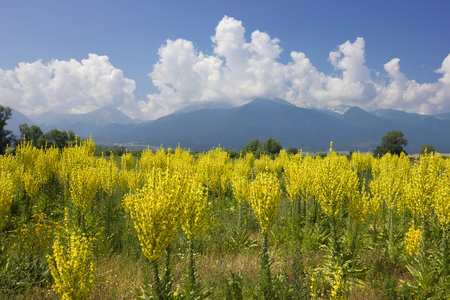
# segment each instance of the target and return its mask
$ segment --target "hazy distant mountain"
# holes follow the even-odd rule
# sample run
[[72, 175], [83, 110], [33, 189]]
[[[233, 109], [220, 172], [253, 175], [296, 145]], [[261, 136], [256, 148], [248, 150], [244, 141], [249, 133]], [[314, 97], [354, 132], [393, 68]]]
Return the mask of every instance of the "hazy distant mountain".
[[51, 112], [47, 112], [37, 115], [32, 116], [30, 117], [35, 123], [43, 125], [49, 125], [66, 127], [70, 124], [80, 123], [98, 126], [106, 126], [112, 124], [123, 124], [121, 125], [137, 123], [136, 122], [114, 107], [109, 105], [108, 107], [98, 109], [88, 113], [80, 114], [63, 114]]
[[36, 124], [26, 116], [20, 112], [12, 108], [11, 109], [11, 117], [7, 122], [6, 130], [12, 130], [17, 137], [19, 137], [20, 136], [19, 125], [26, 123], [30, 126]]
[[435, 118], [445, 120], [450, 120], [450, 112], [448, 113], [446, 113], [433, 115]]
[[199, 103], [195, 103], [187, 106], [174, 112], [174, 114], [182, 113], [186, 113], [202, 109], [229, 109], [234, 107], [230, 104], [226, 103], [210, 102], [201, 102]]
[[116, 109], [111, 107], [80, 115], [46, 114], [33, 118], [40, 127], [44, 121], [54, 125], [45, 125], [44, 131], [55, 128], [62, 130], [72, 130], [83, 138], [92, 134], [95, 141], [100, 144], [129, 143], [154, 146], [174, 147], [178, 145], [200, 151], [207, 150], [219, 145], [228, 148], [240, 149], [251, 140], [258, 139], [262, 142], [271, 136], [281, 142], [285, 148], [292, 146], [308, 151], [327, 151], [331, 140], [336, 150], [354, 150], [367, 151], [375, 149], [387, 132], [393, 130], [401, 130], [409, 142], [405, 150], [410, 153], [417, 153], [422, 144], [432, 144], [440, 152], [450, 152], [450, 116], [445, 114], [434, 116], [426, 116], [393, 110], [379, 110], [368, 112], [357, 107], [345, 106], [323, 110], [298, 107], [284, 100], [257, 99], [238, 108], [211, 104], [194, 105], [153, 121], [136, 124], [129, 118]]
[[402, 130], [409, 143], [405, 150], [412, 153], [417, 152], [422, 144], [431, 143], [441, 152], [450, 152], [450, 123], [430, 116], [424, 116], [404, 113], [399, 115], [399, 120], [388, 118], [388, 113], [380, 117], [373, 113], [369, 113], [357, 107], [344, 107], [340, 112], [326, 113], [313, 109], [308, 109], [297, 107], [283, 100], [274, 101], [262, 99], [257, 99], [245, 105], [229, 109], [202, 109], [185, 113], [172, 114], [146, 124], [142, 124], [131, 132], [120, 133], [117, 127], [114, 131], [116, 141], [130, 141], [157, 146], [162, 144], [166, 147], [170, 146], [174, 147], [179, 143], [183, 146], [198, 150], [203, 150], [220, 145], [230, 148], [241, 148], [251, 140], [258, 139], [262, 141], [270, 137], [277, 139], [286, 147], [293, 146], [309, 151], [326, 151], [329, 146], [329, 141], [333, 141], [336, 150], [359, 150], [364, 151], [373, 150], [380, 142], [382, 137], [390, 130]]
[[327, 114], [314, 110], [297, 107], [288, 102], [281, 100], [274, 101], [263, 99], [256, 99], [248, 104], [230, 109], [204, 109], [181, 114], [172, 114], [147, 124], [142, 124], [132, 132], [119, 136], [116, 130], [116, 140], [123, 140], [128, 139], [135, 142], [176, 147], [179, 142], [183, 146], [198, 150], [205, 150], [215, 146], [221, 145], [227, 148], [241, 148], [251, 140], [256, 139], [263, 141], [270, 137], [277, 139], [285, 146], [294, 146], [309, 151], [323, 151], [328, 149], [330, 141], [346, 149], [353, 149], [355, 139], [364, 140], [363, 144], [375, 147], [374, 141], [368, 140], [351, 125]]

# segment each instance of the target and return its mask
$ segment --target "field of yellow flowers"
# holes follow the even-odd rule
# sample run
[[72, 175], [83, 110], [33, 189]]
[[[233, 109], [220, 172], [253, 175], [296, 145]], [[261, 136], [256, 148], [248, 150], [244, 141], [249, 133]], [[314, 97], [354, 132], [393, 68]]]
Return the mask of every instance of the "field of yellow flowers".
[[353, 153], [349, 157], [336, 154], [331, 147], [325, 158], [300, 154], [290, 155], [283, 151], [274, 158], [262, 155], [258, 160], [251, 153], [234, 160], [220, 147], [196, 156], [183, 149], [144, 150], [139, 158], [127, 153], [120, 157], [94, 157], [95, 143], [90, 138], [60, 150], [53, 147], [38, 149], [31, 144], [20, 144], [13, 155], [0, 155], [0, 299], [347, 299], [448, 299], [450, 284], [450, 252], [448, 242], [450, 219], [450, 160], [432, 152], [412, 161], [404, 155], [375, 158], [368, 154]]

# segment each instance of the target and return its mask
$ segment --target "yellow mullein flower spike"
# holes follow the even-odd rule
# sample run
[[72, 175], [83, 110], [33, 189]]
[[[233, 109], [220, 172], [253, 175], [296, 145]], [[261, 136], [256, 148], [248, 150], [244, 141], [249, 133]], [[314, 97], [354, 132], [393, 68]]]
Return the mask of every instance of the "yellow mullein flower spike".
[[85, 213], [92, 203], [98, 190], [100, 183], [99, 169], [91, 167], [83, 169], [81, 168], [73, 169], [70, 174], [70, 192], [73, 203], [76, 208], [81, 212]]
[[406, 232], [405, 239], [405, 243], [406, 249], [411, 256], [417, 254], [419, 250], [422, 238], [422, 232], [420, 229], [416, 229], [415, 225], [413, 220], [412, 225], [407, 233]]
[[13, 180], [11, 174], [1, 170], [0, 175], [0, 225], [2, 225], [6, 215], [8, 212], [11, 206], [13, 200], [14, 194], [14, 185]]
[[363, 180], [361, 191], [355, 191], [355, 194], [349, 200], [348, 209], [352, 217], [359, 223], [363, 223], [370, 213], [378, 210], [377, 204], [374, 205], [374, 202], [371, 201], [370, 193], [366, 189], [365, 184], [365, 180]]
[[183, 220], [182, 227], [186, 234], [188, 239], [192, 239], [192, 235], [199, 233], [200, 231], [205, 225], [208, 220], [206, 216], [208, 201], [201, 182], [195, 178], [188, 179], [186, 183], [184, 196], [183, 215]]
[[448, 228], [450, 221], [450, 179], [449, 175], [450, 171], [448, 168], [438, 181], [434, 199], [434, 208], [436, 215], [437, 215], [441, 225], [444, 228]]
[[404, 200], [408, 207], [413, 213], [421, 217], [425, 217], [431, 214], [432, 212], [437, 185], [442, 171], [442, 164], [440, 155], [432, 153], [421, 155], [419, 160], [411, 167], [409, 179], [408, 180], [403, 194]]
[[261, 227], [261, 232], [264, 233], [272, 226], [276, 218], [282, 192], [279, 180], [273, 173], [262, 172], [258, 174], [255, 179], [251, 184], [250, 189], [250, 203]]
[[27, 170], [23, 176], [23, 180], [26, 192], [28, 196], [32, 199], [33, 199], [38, 195], [39, 191], [39, 183], [38, 179], [33, 173], [31, 170]]
[[134, 159], [131, 153], [130, 154], [129, 152], [123, 155], [122, 154], [121, 161], [121, 169], [123, 170], [130, 171], [134, 169], [134, 164], [135, 166]]
[[68, 230], [69, 235], [67, 244], [63, 243], [61, 236], [57, 234], [53, 247], [53, 255], [48, 255], [47, 258], [52, 275], [55, 281], [53, 285], [53, 290], [60, 295], [62, 299], [88, 299], [94, 286], [95, 270], [91, 241], [85, 234]]
[[160, 168], [155, 168], [148, 174], [146, 184], [134, 194], [127, 195], [124, 199], [124, 204], [131, 215], [144, 253], [151, 262], [159, 260], [163, 252], [172, 242], [181, 223], [183, 199], [184, 196], [187, 177], [185, 172], [168, 169], [163, 170]]
[[311, 192], [314, 195], [324, 211], [327, 215], [332, 216], [336, 215], [339, 211], [346, 198], [350, 199], [358, 189], [359, 183], [358, 175], [352, 170], [347, 158], [344, 156], [339, 156], [334, 152], [323, 159], [319, 158], [315, 158], [316, 168], [313, 187]]

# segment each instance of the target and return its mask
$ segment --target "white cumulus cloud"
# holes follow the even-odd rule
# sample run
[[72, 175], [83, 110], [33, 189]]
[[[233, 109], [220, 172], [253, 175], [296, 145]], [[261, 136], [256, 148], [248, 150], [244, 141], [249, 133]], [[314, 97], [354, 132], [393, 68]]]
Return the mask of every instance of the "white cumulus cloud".
[[35, 114], [50, 111], [62, 113], [85, 113], [103, 107], [111, 105], [126, 110], [136, 105], [134, 99], [135, 81], [125, 78], [122, 71], [113, 67], [107, 56], [101, 56], [90, 53], [88, 58], [79, 62], [73, 59], [66, 61], [54, 60], [45, 65], [41, 60], [31, 63], [21, 63], [13, 70], [0, 70], [0, 104], [11, 106], [27, 114]]
[[328, 54], [328, 59], [335, 69], [333, 74], [325, 74], [315, 67], [305, 53], [293, 50], [290, 54], [291, 60], [285, 64], [278, 61], [281, 53], [280, 40], [256, 29], [247, 40], [242, 22], [231, 17], [224, 16], [215, 29], [215, 34], [211, 38], [213, 53], [206, 54], [195, 47], [193, 42], [185, 39], [169, 40], [158, 49], [159, 58], [149, 75], [158, 92], [148, 95], [146, 100], [135, 101], [135, 81], [124, 77], [123, 72], [111, 64], [108, 57], [91, 54], [80, 62], [73, 59], [68, 61], [53, 60], [45, 65], [41, 60], [31, 63], [21, 63], [13, 70], [0, 70], [0, 104], [11, 106], [27, 114], [34, 114], [47, 111], [67, 113], [80, 113], [110, 105], [115, 106], [130, 116], [146, 120], [154, 119], [169, 114], [190, 104], [205, 102], [225, 102], [235, 105], [240, 105], [257, 98], [281, 98], [299, 106], [323, 107], [337, 105], [355, 105], [365, 109], [390, 108], [426, 114], [450, 111], [450, 53], [443, 61], [442, 65], [435, 72], [443, 75], [436, 82], [420, 84], [404, 75], [400, 69], [400, 59], [395, 58], [384, 65], [384, 72], [374, 72], [366, 66], [365, 41], [361, 36], [352, 41], [346, 41]]
[[420, 84], [413, 80], [408, 79], [400, 70], [400, 59], [394, 58], [383, 66], [388, 75], [390, 83], [382, 87], [373, 102], [380, 108], [389, 108], [424, 114], [432, 114], [450, 110], [450, 53], [444, 60], [440, 69], [434, 72], [444, 74], [437, 82]]
[[[299, 106], [308, 106], [323, 107], [342, 104], [359, 106], [366, 109], [391, 108], [420, 113], [435, 113], [450, 109], [450, 54], [444, 61], [441, 67], [436, 72], [444, 74], [436, 83], [420, 84], [407, 78], [400, 71], [398, 59], [394, 59], [384, 65], [386, 74], [373, 73], [366, 65], [365, 42], [361, 36], [353, 42], [347, 41], [329, 54], [329, 62], [334, 66], [336, 74], [331, 75], [320, 72], [302, 52], [291, 51], [292, 61], [284, 65], [277, 61], [282, 50], [278, 39], [272, 38], [266, 33], [257, 30], [252, 33], [250, 41], [245, 39], [245, 30], [241, 21], [225, 16], [218, 24], [215, 35], [211, 39], [214, 51], [211, 55], [207, 55], [196, 49], [191, 41], [180, 39], [174, 41], [168, 40], [159, 50], [160, 58], [149, 75], [160, 92], [148, 95], [148, 101], [141, 101], [139, 105], [148, 118], [155, 118], [169, 113], [193, 103], [209, 101], [225, 101], [237, 106], [258, 97], [285, 99]], [[388, 83], [381, 83], [384, 75], [388, 78]]]

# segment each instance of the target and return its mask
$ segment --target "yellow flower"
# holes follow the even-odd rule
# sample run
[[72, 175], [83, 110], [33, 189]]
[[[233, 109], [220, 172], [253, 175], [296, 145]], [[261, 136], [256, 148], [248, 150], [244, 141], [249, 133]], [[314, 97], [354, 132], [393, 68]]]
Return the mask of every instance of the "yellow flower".
[[24, 171], [31, 170], [35, 169], [34, 168], [36, 159], [39, 155], [40, 150], [34, 147], [31, 142], [26, 142], [28, 143], [21, 143], [17, 146], [16, 151], [16, 159], [19, 165], [23, 166]]
[[261, 155], [259, 159], [254, 161], [255, 171], [256, 174], [264, 172], [273, 174], [280, 178], [282, 173], [283, 165], [281, 164], [281, 160], [273, 160], [267, 155]]
[[403, 153], [399, 156], [388, 153], [380, 159], [375, 159], [372, 164], [372, 171], [373, 179], [370, 183], [369, 186], [373, 196], [374, 203], [378, 203], [378, 206], [372, 209], [378, 213], [382, 203], [384, 202], [391, 211], [404, 210], [404, 202], [401, 197], [402, 193], [405, 191], [406, 185], [409, 175], [410, 165], [409, 158]]
[[151, 262], [159, 260], [163, 252], [172, 242], [181, 223], [183, 199], [185, 191], [186, 179], [186, 173], [169, 169], [163, 170], [156, 168], [148, 174], [147, 181], [142, 189], [138, 190], [135, 194], [129, 194], [124, 199], [124, 204], [130, 212], [132, 218], [144, 253]]
[[49, 181], [53, 177], [57, 174], [60, 167], [60, 149], [52, 146], [51, 148], [43, 149], [40, 150], [35, 162], [35, 171], [37, 178], [40, 183], [45, 183]]
[[125, 153], [127, 154], [123, 154], [121, 158], [121, 166], [122, 170], [130, 171], [134, 169], [134, 159], [131, 153]]
[[251, 184], [250, 189], [250, 203], [261, 227], [261, 232], [264, 233], [273, 225], [277, 216], [277, 212], [280, 202], [281, 194], [282, 192], [278, 178], [272, 173], [268, 173], [262, 172], [257, 175], [255, 179]]
[[378, 204], [371, 201], [370, 193], [366, 189], [365, 179], [361, 185], [361, 191], [355, 191], [355, 194], [349, 199], [348, 208], [351, 215], [356, 221], [358, 223], [363, 223], [367, 217], [370, 213], [378, 210]]
[[98, 189], [100, 182], [99, 183], [98, 169], [91, 167], [89, 168], [77, 168], [72, 170], [70, 176], [70, 192], [73, 203], [76, 208], [81, 212], [85, 213], [92, 203], [94, 199]]
[[214, 191], [220, 186], [223, 191], [227, 189], [229, 181], [230, 176], [233, 168], [230, 157], [227, 152], [222, 149], [223, 148], [218, 147], [206, 153], [200, 154], [198, 160], [196, 164], [197, 173], [201, 176], [201, 181], [207, 186], [210, 191]]
[[93, 288], [95, 276], [95, 268], [93, 260], [93, 253], [90, 239], [87, 238], [86, 235], [79, 232], [69, 232], [69, 237], [66, 245], [62, 240], [61, 236], [57, 234], [53, 247], [53, 255], [47, 257], [51, 273], [55, 281], [53, 288], [56, 293], [60, 295], [62, 299], [88, 299]]
[[352, 170], [347, 158], [344, 156], [339, 156], [334, 152], [323, 159], [319, 158], [315, 159], [316, 167], [314, 182], [311, 193], [314, 195], [324, 211], [327, 215], [332, 216], [337, 214], [345, 200], [352, 197], [358, 189], [359, 183], [358, 175]]
[[450, 170], [448, 168], [440, 179], [439, 178], [435, 192], [434, 202], [434, 206], [435, 212], [439, 220], [442, 227], [446, 228], [450, 223], [450, 179], [449, 174]]
[[312, 184], [314, 184], [313, 180], [314, 166], [314, 160], [309, 156], [302, 157], [302, 154], [298, 155], [290, 156], [289, 161], [286, 161], [284, 165], [284, 177], [286, 188], [287, 193], [290, 200], [293, 201], [298, 195], [305, 200], [311, 193], [311, 188]]
[[407, 233], [406, 233], [404, 242], [405, 242], [406, 249], [411, 256], [417, 254], [419, 250], [421, 243], [422, 237], [422, 233], [420, 229], [416, 229], [415, 225], [413, 220], [412, 225]]
[[353, 169], [357, 172], [363, 171], [369, 169], [371, 166], [374, 159], [372, 155], [368, 152], [364, 155], [362, 155], [359, 151], [357, 152], [353, 152], [351, 158], [351, 164]]
[[33, 199], [38, 195], [39, 191], [39, 182], [31, 170], [27, 170], [23, 176], [23, 179], [26, 192], [31, 199]]
[[403, 194], [405, 203], [413, 213], [422, 217], [423, 218], [431, 214], [434, 203], [434, 198], [439, 179], [442, 171], [442, 159], [439, 154], [433, 153], [421, 155], [419, 160], [411, 168], [409, 179], [406, 184], [406, 187]]
[[342, 269], [340, 266], [336, 265], [332, 276], [332, 282], [331, 299], [346, 299], [346, 295], [348, 288], [347, 284], [344, 279], [344, 274]]
[[242, 157], [235, 161], [233, 167], [233, 171], [232, 171], [230, 180], [233, 191], [235, 197], [239, 202], [244, 200], [248, 198], [249, 194], [249, 180], [252, 175], [252, 168], [251, 164], [248, 159]]
[[199, 233], [200, 231], [205, 225], [208, 220], [206, 215], [207, 209], [208, 204], [206, 195], [203, 189], [202, 183], [196, 178], [189, 178], [186, 183], [184, 193], [183, 214], [183, 218], [182, 227], [186, 234], [188, 239], [192, 239], [192, 235]]
[[9, 173], [1, 171], [0, 174], [0, 226], [2, 222], [3, 223], [5, 216], [8, 212], [12, 203], [14, 195], [14, 187], [12, 177]]
[[109, 195], [114, 194], [117, 188], [119, 180], [119, 170], [112, 154], [108, 162], [103, 158], [97, 161], [97, 171], [99, 175], [99, 179], [102, 187], [105, 192]]

